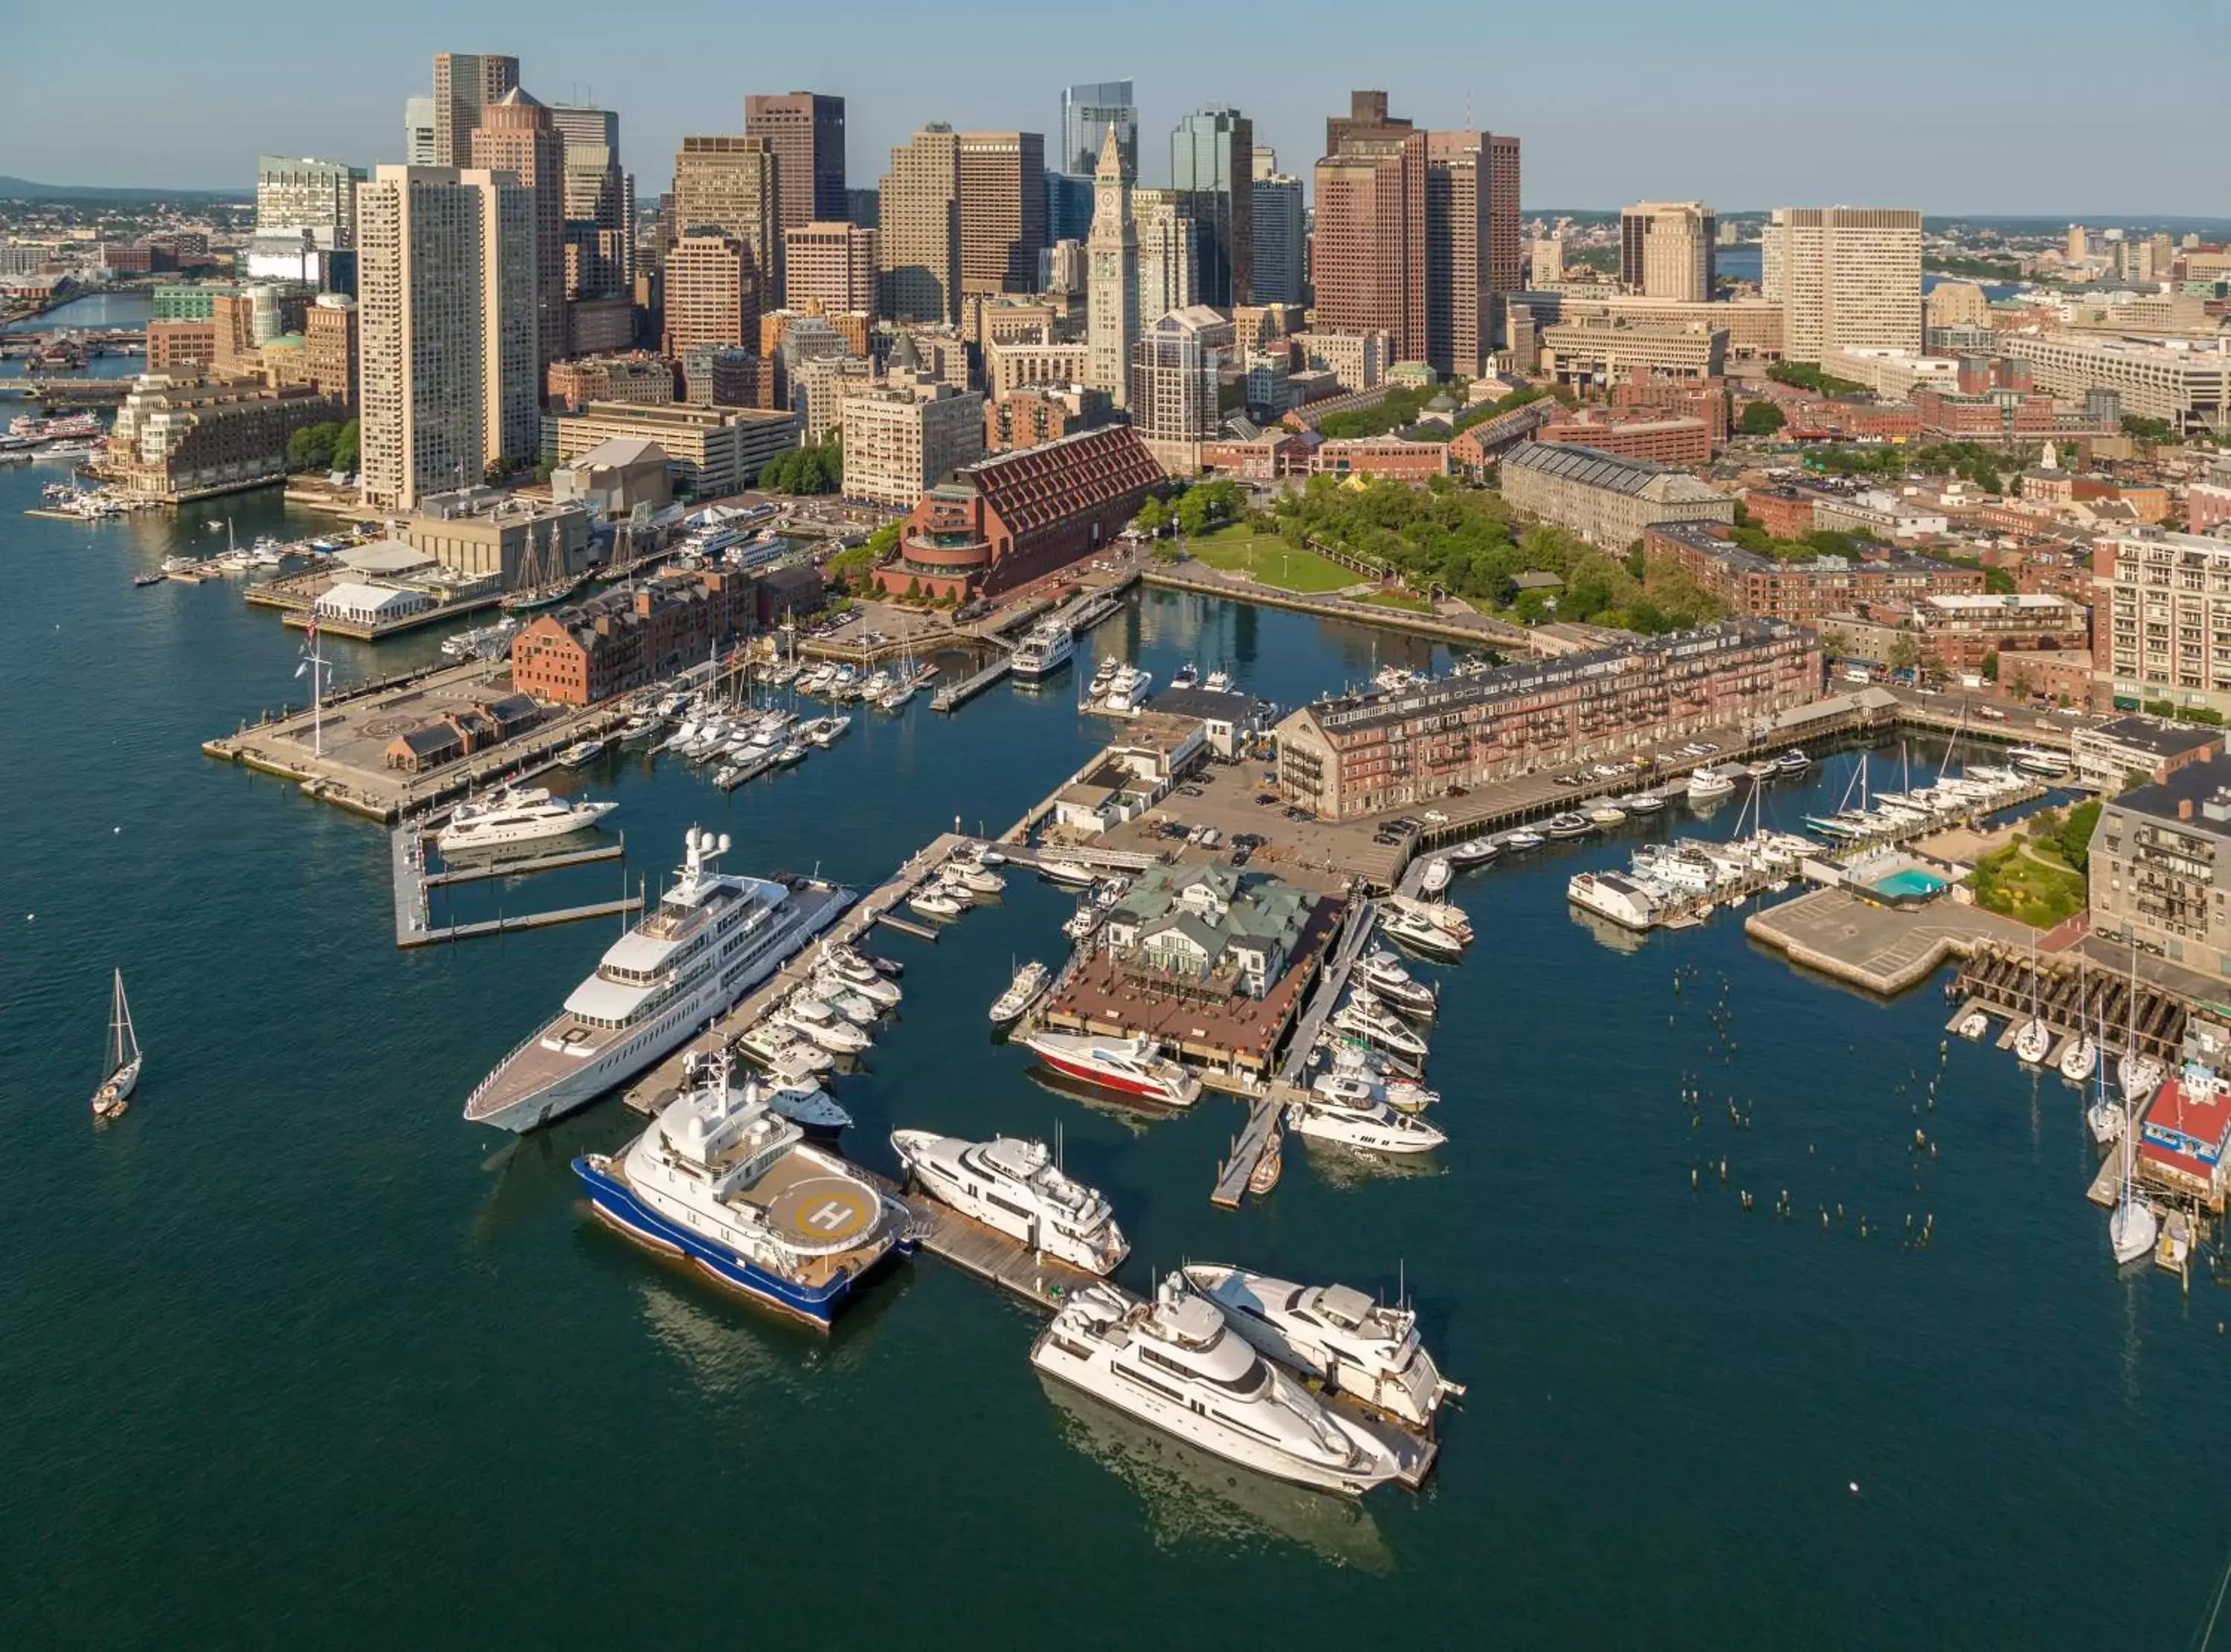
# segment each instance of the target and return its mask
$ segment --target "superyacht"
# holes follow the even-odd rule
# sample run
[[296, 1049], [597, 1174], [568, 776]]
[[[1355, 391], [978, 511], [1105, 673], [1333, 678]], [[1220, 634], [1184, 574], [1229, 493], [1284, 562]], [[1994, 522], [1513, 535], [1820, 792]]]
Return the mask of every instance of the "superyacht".
[[1188, 1281], [1221, 1312], [1230, 1326], [1264, 1353], [1419, 1429], [1430, 1427], [1445, 1397], [1463, 1394], [1463, 1387], [1442, 1378], [1430, 1355], [1420, 1346], [1415, 1312], [1375, 1302], [1359, 1290], [1342, 1285], [1307, 1287], [1232, 1266], [1196, 1263], [1182, 1269]]
[[1102, 1276], [1113, 1272], [1130, 1251], [1106, 1198], [1097, 1191], [1066, 1176], [1044, 1143], [1000, 1137], [986, 1141], [973, 1141], [922, 1130], [902, 1129], [892, 1133], [891, 1143], [906, 1171], [936, 1199], [1057, 1259]]
[[1400, 1467], [1385, 1443], [1356, 1422], [1328, 1409], [1295, 1378], [1279, 1371], [1227, 1325], [1217, 1307], [1172, 1276], [1149, 1301], [1138, 1302], [1104, 1285], [1090, 1286], [1071, 1297], [1033, 1344], [1030, 1358], [1038, 1369], [1215, 1455], [1275, 1477], [1328, 1491], [1357, 1496], [1397, 1476]]
[[708, 1021], [723, 1013], [834, 920], [853, 898], [849, 891], [794, 887], [781, 882], [714, 871], [710, 863], [729, 848], [729, 838], [692, 828], [685, 833], [685, 861], [652, 912], [606, 951], [597, 970], [570, 994], [561, 1012], [505, 1058], [472, 1093], [463, 1113], [467, 1120], [517, 1132], [532, 1130], [578, 1108], [668, 1055]]
[[569, 835], [592, 827], [618, 807], [616, 800], [566, 802], [553, 799], [546, 789], [504, 787], [476, 801], [459, 802], [436, 836], [436, 846], [443, 855], [502, 847]]
[[731, 1087], [724, 1064], [711, 1083], [675, 1098], [622, 1155], [584, 1155], [572, 1162], [599, 1217], [652, 1249], [689, 1260], [715, 1281], [824, 1329], [861, 1280], [893, 1253], [909, 1254], [917, 1242], [912, 1213], [836, 1156], [807, 1145], [801, 1128], [772, 1111], [755, 1084]]

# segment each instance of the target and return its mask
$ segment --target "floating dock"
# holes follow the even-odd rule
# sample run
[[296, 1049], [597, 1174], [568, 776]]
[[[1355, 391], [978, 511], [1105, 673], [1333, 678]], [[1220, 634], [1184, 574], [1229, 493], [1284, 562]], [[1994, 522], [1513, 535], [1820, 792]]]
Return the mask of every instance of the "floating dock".
[[641, 910], [641, 897], [629, 897], [620, 900], [567, 908], [509, 915], [476, 922], [421, 930], [398, 936], [398, 946], [410, 948], [554, 926], [573, 921], [625, 914]]
[[956, 682], [949, 683], [932, 697], [931, 705], [933, 711], [952, 712], [1006, 676], [1012, 669], [1012, 654], [1003, 652], [973, 675]]
[[1745, 935], [1782, 952], [1794, 963], [1888, 998], [1928, 978], [1950, 954], [1966, 954], [1991, 941], [2019, 945], [2033, 932], [2015, 920], [1945, 898], [1917, 908], [1896, 908], [1868, 901], [1842, 887], [1823, 887], [1752, 913], [1744, 921]]
[[592, 849], [534, 857], [462, 865], [425, 874], [424, 881], [429, 888], [531, 874], [620, 858], [625, 854], [625, 839], [623, 832], [618, 842]]
[[643, 901], [639, 895], [553, 910], [501, 915], [493, 920], [436, 926], [431, 921], [430, 892], [435, 887], [481, 881], [618, 859], [625, 854], [624, 835], [618, 842], [553, 855], [477, 863], [430, 872], [427, 863], [427, 846], [432, 827], [449, 812], [443, 810], [398, 827], [391, 832], [391, 876], [397, 946], [409, 949], [640, 911]]

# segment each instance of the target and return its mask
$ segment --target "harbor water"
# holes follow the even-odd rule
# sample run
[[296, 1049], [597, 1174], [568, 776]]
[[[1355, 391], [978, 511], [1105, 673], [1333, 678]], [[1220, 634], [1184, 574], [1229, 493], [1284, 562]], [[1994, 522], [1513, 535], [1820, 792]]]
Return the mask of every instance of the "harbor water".
[[[1236, 1103], [1151, 1121], [1040, 1087], [984, 1016], [1019, 958], [1055, 958], [1070, 899], [1022, 877], [932, 945], [891, 936], [908, 997], [857, 1074], [837, 1081], [858, 1158], [888, 1171], [895, 1125], [1062, 1137], [1068, 1168], [1108, 1191], [1136, 1249], [1121, 1279], [1211, 1258], [1413, 1297], [1442, 1370], [1470, 1385], [1426, 1490], [1340, 1505], [1244, 1478], [1041, 1385], [1026, 1360], [1035, 1313], [926, 1256], [878, 1281], [827, 1339], [779, 1323], [628, 1246], [588, 1218], [568, 1161], [639, 1127], [612, 1100], [523, 1140], [464, 1126], [463, 1095], [592, 966], [614, 922], [403, 953], [392, 946], [385, 835], [279, 782], [202, 758], [197, 743], [293, 698], [299, 642], [227, 582], [132, 589], [128, 579], [232, 514], [237, 535], [319, 531], [265, 494], [94, 526], [24, 519], [53, 466], [0, 470], [0, 609], [9, 663], [0, 752], [16, 808], [0, 891], [0, 1120], [19, 1168], [0, 1211], [0, 1644], [653, 1644], [739, 1636], [951, 1647], [1039, 1636], [1228, 1649], [1291, 1643], [2072, 1648], [2185, 1643], [2205, 1616], [2230, 1537], [2211, 1471], [2231, 1410], [2231, 1306], [2208, 1284], [2111, 1266], [2076, 1093], [1956, 1039], [1939, 1062], [1944, 1003], [1930, 989], [1886, 1006], [1805, 977], [1744, 941], [1736, 913], [1643, 943], [1584, 923], [1563, 899], [1574, 870], [1623, 863], [1634, 838], [1562, 845], [1458, 881], [1481, 939], [1445, 983], [1431, 1066], [1450, 1146], [1399, 1171], [1292, 1142], [1277, 1191], [1233, 1214], [1207, 1203]], [[1094, 649], [1137, 656], [1163, 681], [1188, 657], [1280, 702], [1440, 655], [1394, 636], [1168, 593], [1146, 593], [1094, 635], [1072, 674], [1036, 694], [1001, 684], [954, 716], [862, 713], [837, 748], [725, 797], [685, 765], [614, 757], [571, 784], [622, 801], [629, 877], [656, 886], [692, 822], [732, 833], [739, 868], [824, 872], [867, 887], [956, 817], [1001, 829], [1107, 738], [1073, 703]], [[132, 1113], [104, 1131], [88, 1121], [113, 966], [127, 979], [148, 1068]], [[608, 898], [624, 874], [611, 864], [454, 890], [456, 916]], [[1833, 757], [1770, 799], [1769, 827], [1835, 802], [1851, 759]], [[435, 638], [333, 648], [342, 679], [434, 655]], [[1675, 829], [1726, 832], [1733, 810]]]

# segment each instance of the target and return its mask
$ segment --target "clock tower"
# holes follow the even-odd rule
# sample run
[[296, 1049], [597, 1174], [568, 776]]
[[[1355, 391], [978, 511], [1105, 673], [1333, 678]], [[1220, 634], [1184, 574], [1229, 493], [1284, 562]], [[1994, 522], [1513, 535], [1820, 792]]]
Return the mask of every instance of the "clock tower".
[[1130, 357], [1140, 332], [1138, 311], [1138, 248], [1128, 183], [1123, 171], [1115, 126], [1109, 126], [1095, 177], [1096, 205], [1087, 245], [1088, 266], [1087, 386], [1108, 392], [1116, 408], [1127, 408]]

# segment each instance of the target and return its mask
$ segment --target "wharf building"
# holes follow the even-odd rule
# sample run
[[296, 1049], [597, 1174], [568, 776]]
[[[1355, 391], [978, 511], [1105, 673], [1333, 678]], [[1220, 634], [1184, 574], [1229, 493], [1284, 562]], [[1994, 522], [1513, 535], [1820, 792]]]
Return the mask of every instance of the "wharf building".
[[799, 445], [799, 416], [791, 410], [689, 405], [643, 406], [598, 401], [579, 414], [555, 418], [558, 462], [570, 463], [606, 442], [618, 439], [655, 442], [668, 456], [677, 493], [709, 501], [744, 492], [772, 458]]
[[[1819, 629], [1833, 616], [1884, 603], [1913, 606], [1932, 597], [1981, 597], [1985, 590], [1985, 571], [1900, 551], [1860, 558], [1826, 556], [1786, 561], [1750, 551], [1728, 539], [1728, 525], [1715, 521], [1666, 521], [1651, 524], [1642, 534], [1646, 560], [1666, 560], [1735, 613], [1764, 616]], [[1811, 526], [1807, 500], [1806, 530]]]
[[1351, 476], [1402, 481], [1414, 486], [1452, 473], [1452, 461], [1449, 443], [1384, 436], [1322, 440], [1309, 452], [1306, 467], [1310, 474], [1328, 474], [1344, 479]]
[[2226, 737], [2220, 728], [2143, 715], [2128, 715], [2094, 725], [2080, 725], [2072, 731], [2072, 754], [2075, 765], [2074, 783], [2110, 797], [2136, 784], [2160, 784], [2191, 763], [2210, 761], [2226, 753]]
[[531, 458], [538, 450], [537, 315], [532, 197], [510, 176], [482, 171], [383, 165], [359, 193], [361, 436], [359, 471], [363, 503], [372, 510], [409, 510], [423, 494], [476, 481], [494, 461]]
[[2100, 536], [2092, 546], [2093, 654], [2115, 707], [2131, 711], [2160, 701], [2231, 715], [2231, 539], [2143, 527]]
[[[900, 535], [897, 558], [877, 570], [877, 584], [885, 590], [961, 598], [1003, 592], [1089, 557], [1112, 545], [1164, 474], [1134, 429], [1110, 425], [963, 466], [921, 494]], [[849, 433], [853, 401], [845, 403]]]
[[1400, 690], [1329, 700], [1303, 707], [1279, 723], [1279, 791], [1287, 802], [1338, 822], [1426, 802], [1584, 758], [1600, 758], [1767, 719], [1809, 702], [1819, 692], [1821, 662], [1813, 633], [1782, 622], [1744, 617], [1625, 645], [1510, 665]]
[[1714, 521], [1733, 525], [1736, 501], [1685, 472], [1638, 460], [1616, 457], [1592, 448], [1530, 441], [1510, 451], [1500, 462], [1499, 487], [1510, 503], [1576, 533], [1591, 543], [1620, 553], [1642, 537], [1651, 524], [1670, 521]]
[[756, 605], [752, 578], [734, 570], [670, 570], [537, 616], [512, 638], [513, 686], [540, 701], [579, 707], [594, 704], [645, 685], [706, 657], [713, 649], [749, 630]]
[[402, 527], [403, 542], [425, 561], [462, 580], [494, 579], [502, 590], [515, 589], [538, 561], [572, 574], [587, 567], [592, 526], [585, 506], [546, 501], [484, 485], [427, 497]]
[[1709, 463], [1712, 451], [1710, 427], [1704, 418], [1681, 415], [1669, 416], [1648, 410], [1625, 413], [1615, 410], [1592, 410], [1587, 414], [1551, 420], [1540, 429], [1542, 442], [1585, 447], [1614, 455], [1677, 468], [1691, 468]]
[[1792, 362], [1818, 365], [1837, 345], [1885, 347], [1919, 352], [1924, 343], [1921, 290], [1922, 216], [1917, 210], [1840, 207], [1776, 208], [1764, 229], [1762, 255], [1762, 296], [1784, 307], [1785, 355]]
[[107, 439], [102, 471], [133, 495], [173, 504], [281, 481], [286, 474], [288, 442], [295, 430], [346, 417], [346, 403], [309, 385], [269, 388], [261, 379], [184, 378], [152, 372], [138, 377], [121, 405]]

